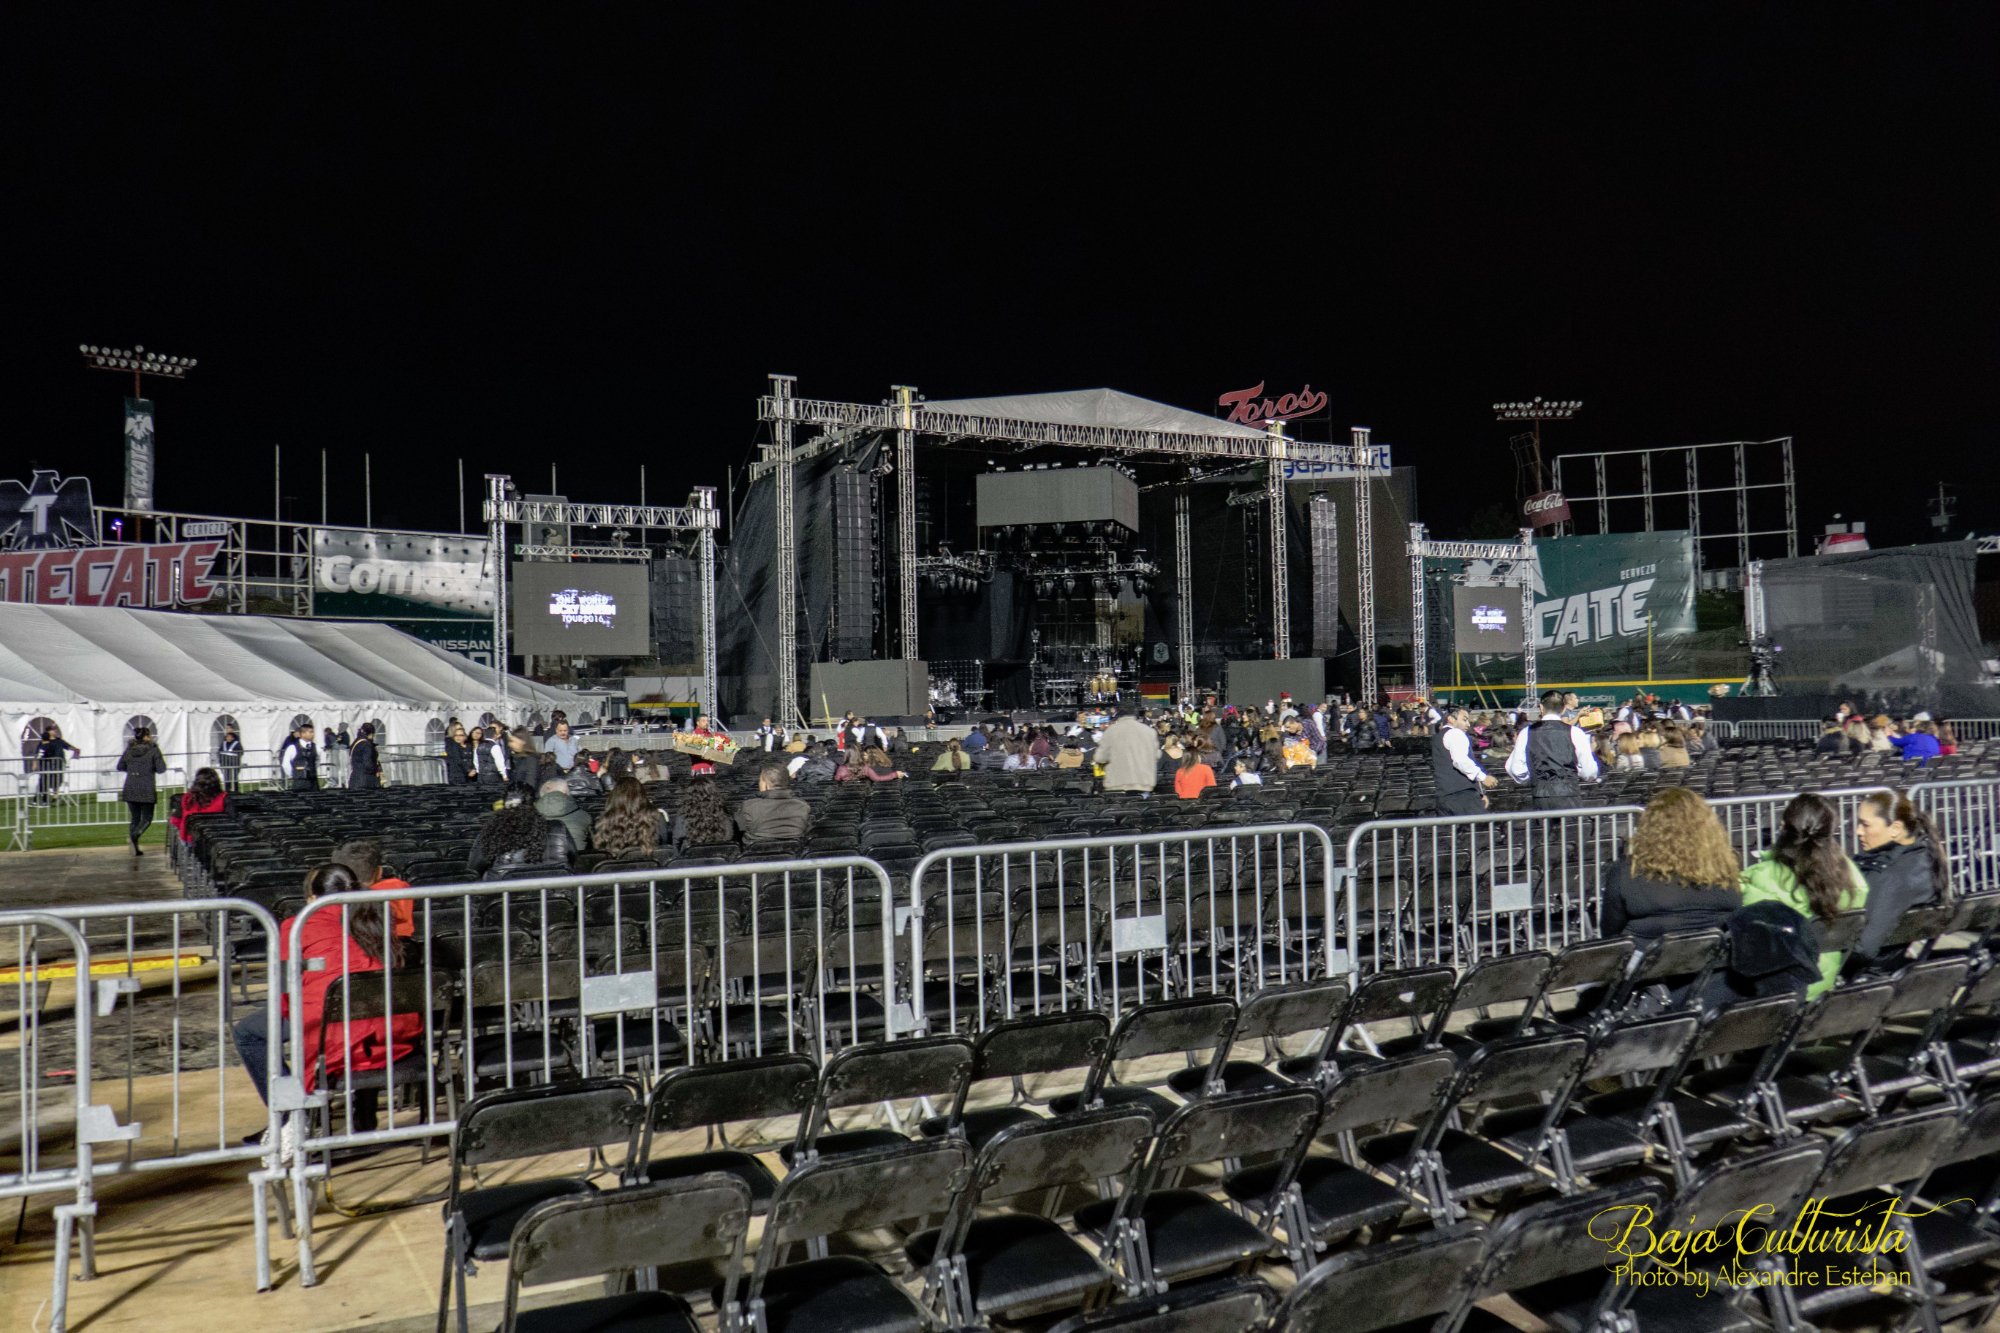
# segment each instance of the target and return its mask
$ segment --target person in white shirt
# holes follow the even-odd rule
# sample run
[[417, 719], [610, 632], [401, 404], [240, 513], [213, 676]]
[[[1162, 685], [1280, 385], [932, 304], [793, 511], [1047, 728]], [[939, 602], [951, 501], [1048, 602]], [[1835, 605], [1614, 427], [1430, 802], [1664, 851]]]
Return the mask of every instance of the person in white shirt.
[[1234, 776], [1230, 784], [1232, 788], [1250, 785], [1264, 785], [1263, 776], [1254, 770], [1247, 758], [1238, 758], [1234, 763]]
[[1597, 781], [1601, 773], [1589, 739], [1583, 730], [1560, 717], [1565, 700], [1562, 691], [1549, 691], [1542, 696], [1542, 718], [1520, 731], [1506, 765], [1507, 774], [1517, 783], [1531, 786], [1533, 805], [1539, 809], [1572, 809], [1584, 805], [1580, 784]]
[[788, 740], [787, 735], [783, 728], [777, 727], [767, 715], [755, 734], [755, 748], [767, 752], [775, 752], [784, 748]]
[[1484, 790], [1497, 785], [1497, 780], [1482, 770], [1472, 755], [1469, 732], [1470, 714], [1464, 707], [1453, 705], [1441, 713], [1443, 725], [1432, 735], [1430, 749], [1436, 787], [1435, 813], [1446, 816], [1479, 814], [1489, 806]]

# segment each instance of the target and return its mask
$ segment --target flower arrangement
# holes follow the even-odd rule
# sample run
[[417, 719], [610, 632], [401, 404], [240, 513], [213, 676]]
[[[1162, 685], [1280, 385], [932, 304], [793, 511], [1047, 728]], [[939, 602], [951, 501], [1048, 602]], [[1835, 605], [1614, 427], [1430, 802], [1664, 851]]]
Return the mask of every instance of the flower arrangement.
[[672, 748], [677, 752], [719, 763], [732, 764], [740, 747], [732, 738], [721, 734], [705, 732], [677, 733], [672, 737]]

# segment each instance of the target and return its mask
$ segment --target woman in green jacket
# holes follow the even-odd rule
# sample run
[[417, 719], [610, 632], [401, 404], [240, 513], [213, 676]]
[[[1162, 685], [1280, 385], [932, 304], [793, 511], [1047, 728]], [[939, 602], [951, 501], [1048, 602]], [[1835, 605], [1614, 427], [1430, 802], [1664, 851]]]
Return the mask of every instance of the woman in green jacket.
[[[1862, 909], [1868, 894], [1868, 883], [1840, 845], [1839, 817], [1832, 804], [1814, 793], [1797, 795], [1785, 808], [1774, 845], [1741, 872], [1742, 904], [1769, 900], [1782, 903], [1824, 927], [1842, 913]], [[1816, 999], [1834, 987], [1846, 955], [1839, 951], [1822, 951], [1819, 956], [1820, 981], [1808, 988], [1807, 999]]]

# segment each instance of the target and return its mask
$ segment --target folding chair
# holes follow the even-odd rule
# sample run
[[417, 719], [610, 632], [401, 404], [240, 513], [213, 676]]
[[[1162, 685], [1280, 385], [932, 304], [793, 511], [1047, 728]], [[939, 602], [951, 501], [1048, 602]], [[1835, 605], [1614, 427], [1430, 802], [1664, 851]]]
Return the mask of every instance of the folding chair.
[[1050, 1099], [1050, 1109], [1058, 1115], [1099, 1104], [1144, 1106], [1162, 1120], [1173, 1113], [1175, 1104], [1150, 1087], [1118, 1081], [1116, 1067], [1120, 1062], [1173, 1054], [1210, 1053], [1227, 1044], [1236, 1016], [1236, 1005], [1231, 999], [1209, 996], [1160, 1001], [1134, 1008], [1118, 1023], [1100, 1060], [1094, 1066], [1082, 1091]]
[[1170, 1282], [1236, 1268], [1245, 1270], [1274, 1247], [1273, 1228], [1283, 1219], [1297, 1215], [1297, 1193], [1289, 1177], [1273, 1181], [1270, 1196], [1275, 1206], [1261, 1209], [1254, 1221], [1194, 1189], [1170, 1187], [1170, 1178], [1188, 1168], [1221, 1161], [1233, 1168], [1251, 1157], [1296, 1161], [1302, 1140], [1310, 1138], [1320, 1115], [1320, 1096], [1309, 1088], [1297, 1088], [1212, 1096], [1179, 1108], [1162, 1124], [1145, 1159], [1130, 1173], [1119, 1196], [1090, 1203], [1075, 1212], [1076, 1227], [1097, 1240], [1101, 1251], [1114, 1255], [1124, 1294], [1161, 1293]]
[[1438, 1014], [1449, 1004], [1456, 987], [1457, 975], [1447, 967], [1419, 967], [1379, 972], [1363, 979], [1346, 1001], [1316, 1052], [1279, 1061], [1278, 1072], [1299, 1081], [1327, 1081], [1342, 1071], [1341, 1059], [1365, 1061], [1379, 1058], [1376, 1036], [1368, 1031], [1370, 1024], [1405, 1023], [1409, 1032], [1394, 1049], [1405, 1052], [1410, 1046], [1409, 1038], [1426, 1039], [1438, 1026]]
[[[1469, 1024], [1458, 1037], [1446, 1036], [1445, 1043], [1463, 1053], [1492, 1038], [1587, 1024], [1594, 1015], [1614, 1006], [1629, 975], [1638, 949], [1637, 941], [1626, 935], [1574, 943], [1558, 953], [1539, 991], [1520, 1018], [1482, 1019]], [[1572, 997], [1569, 1008], [1558, 1009], [1555, 1002], [1558, 996]]]
[[[810, 1111], [818, 1078], [817, 1066], [803, 1054], [788, 1054], [680, 1068], [668, 1071], [655, 1086], [647, 1107], [640, 1148], [632, 1172], [633, 1180], [659, 1182], [721, 1172], [740, 1179], [749, 1191], [754, 1210], [761, 1215], [775, 1190], [777, 1180], [753, 1150], [729, 1145], [726, 1128], [729, 1124], [785, 1117], [803, 1117]], [[708, 1145], [703, 1152], [654, 1157], [659, 1135], [688, 1132], [697, 1129], [706, 1130]]]
[[1396, 1037], [1379, 1042], [1378, 1048], [1384, 1057], [1412, 1054], [1417, 1050], [1448, 1044], [1447, 1030], [1453, 1017], [1470, 1012], [1478, 1014], [1480, 1020], [1490, 1020], [1489, 1009], [1500, 1004], [1517, 1003], [1522, 1006], [1513, 1028], [1493, 1033], [1497, 1036], [1520, 1035], [1533, 1015], [1533, 1007], [1541, 995], [1555, 961], [1553, 956], [1542, 950], [1525, 950], [1484, 958], [1460, 975], [1448, 1001], [1439, 1008], [1430, 1030], [1419, 1037]]
[[[809, 1111], [800, 1121], [796, 1140], [779, 1153], [789, 1167], [819, 1157], [908, 1143], [892, 1104], [895, 1100], [942, 1098], [956, 1102], [973, 1066], [973, 1047], [955, 1035], [909, 1039], [847, 1047], [830, 1058], [822, 1070]], [[867, 1128], [828, 1132], [832, 1111], [880, 1103], [886, 1108], [894, 1128]]]
[[444, 1217], [446, 1228], [438, 1323], [442, 1330], [450, 1308], [456, 1307], [459, 1333], [468, 1333], [464, 1280], [478, 1262], [506, 1258], [516, 1223], [538, 1204], [562, 1196], [591, 1192], [595, 1188], [585, 1176], [569, 1175], [536, 1178], [496, 1186], [466, 1189], [465, 1173], [496, 1162], [585, 1151], [594, 1159], [606, 1145], [624, 1143], [624, 1157], [612, 1170], [622, 1174], [629, 1165], [644, 1109], [638, 1083], [627, 1078], [604, 1078], [559, 1085], [507, 1090], [485, 1095], [466, 1105], [452, 1137], [452, 1170]]
[[883, 1270], [859, 1257], [840, 1255], [781, 1265], [781, 1256], [794, 1242], [810, 1242], [810, 1250], [823, 1250], [825, 1238], [836, 1233], [874, 1228], [944, 1213], [969, 1163], [968, 1149], [955, 1139], [936, 1139], [819, 1158], [802, 1164], [781, 1182], [771, 1203], [753, 1269], [736, 1306], [725, 1312], [725, 1327], [749, 1327], [760, 1333], [922, 1333], [931, 1325], [924, 1312]]
[[1639, 1182], [1531, 1204], [1495, 1221], [1457, 1309], [1444, 1326], [1454, 1330], [1465, 1325], [1477, 1302], [1532, 1289], [1541, 1292], [1546, 1300], [1566, 1291], [1569, 1303], [1587, 1303], [1605, 1284], [1605, 1267], [1611, 1254], [1606, 1238], [1615, 1238], [1626, 1222], [1655, 1218], [1663, 1208], [1666, 1194], [1658, 1184]]
[[[1745, 1293], [1731, 1286], [1711, 1287], [1705, 1297], [1698, 1287], [1641, 1284], [1644, 1275], [1660, 1265], [1661, 1255], [1631, 1258], [1632, 1272], [1622, 1276], [1602, 1271], [1608, 1255], [1599, 1253], [1600, 1270], [1508, 1289], [1514, 1302], [1563, 1333], [1576, 1333], [1608, 1327], [1718, 1330], [1722, 1333], [1737, 1333], [1752, 1326], [1737, 1307]], [[1652, 1225], [1656, 1234], [1705, 1228], [1758, 1207], [1776, 1219], [1789, 1219], [1804, 1199], [1826, 1156], [1819, 1140], [1806, 1137], [1709, 1165], [1678, 1193], [1663, 1216], [1656, 1212]], [[1772, 1269], [1763, 1255], [1725, 1252], [1697, 1257], [1703, 1266]]]
[[700, 1326], [690, 1305], [672, 1293], [645, 1289], [576, 1300], [523, 1312], [518, 1304], [522, 1288], [609, 1274], [614, 1285], [622, 1275], [675, 1264], [724, 1259], [723, 1305], [734, 1299], [751, 1208], [747, 1186], [735, 1177], [713, 1173], [682, 1180], [553, 1199], [537, 1205], [516, 1224], [510, 1246], [507, 1293], [500, 1333], [569, 1333], [581, 1329], [647, 1329], [667, 1333], [696, 1333]]
[[1269, 1325], [1272, 1333], [1423, 1333], [1462, 1303], [1487, 1245], [1486, 1228], [1473, 1222], [1420, 1236], [1362, 1248], [1325, 1260], [1305, 1275], [1280, 1303]]
[[[398, 1093], [412, 1093], [433, 1106], [438, 1093], [444, 1094], [449, 1112], [455, 1112], [457, 1081], [447, 1052], [440, 1052], [440, 1034], [447, 1032], [455, 988], [449, 976], [434, 974], [427, 978], [421, 969], [403, 969], [386, 983], [382, 973], [350, 973], [346, 983], [329, 986], [324, 994], [322, 1030], [328, 1037], [351, 1021], [373, 1020], [386, 1025], [395, 1015], [422, 1014], [425, 1026], [412, 1057], [375, 1070], [343, 1070], [329, 1074], [326, 1068], [326, 1047], [339, 1039], [323, 1040], [316, 1064], [315, 1087], [329, 1098], [323, 1110], [306, 1114], [327, 1117], [329, 1133], [335, 1107], [351, 1108], [353, 1093], [381, 1094], [384, 1115], [392, 1120]], [[333, 1157], [329, 1155], [324, 1185], [327, 1204], [343, 1216], [358, 1217], [445, 1198], [441, 1191], [395, 1199], [348, 1203], [335, 1196]], [[421, 1142], [422, 1161], [429, 1162], [430, 1140]]]
[[[1463, 1200], [1506, 1193], [1545, 1183], [1537, 1167], [1553, 1148], [1555, 1119], [1585, 1061], [1589, 1045], [1580, 1033], [1503, 1038], [1482, 1047], [1462, 1065], [1420, 1129], [1365, 1139], [1359, 1147], [1363, 1156], [1417, 1191], [1434, 1217], [1449, 1224], [1464, 1218]], [[1504, 1150], [1478, 1133], [1482, 1106], [1529, 1097], [1548, 1099], [1531, 1134], [1532, 1147], [1523, 1155]]]
[[[1026, 1077], [1093, 1069], [1109, 1045], [1109, 1023], [1100, 1012], [1078, 1011], [1005, 1020], [983, 1031], [974, 1042], [971, 1075], [963, 1082], [948, 1114], [926, 1119], [919, 1128], [926, 1137], [949, 1135], [962, 1138], [977, 1151], [1001, 1130], [1014, 1125], [1039, 1121], [1041, 1117], [1027, 1108], [1028, 1094], [1023, 1082]], [[968, 1109], [966, 1104], [974, 1084], [1003, 1077], [1012, 1081], [1012, 1098], [1007, 1105]]]
[[[1268, 1063], [1283, 1056], [1276, 1043], [1284, 1038], [1308, 1032], [1323, 1032], [1334, 1024], [1347, 999], [1348, 989], [1344, 979], [1322, 979], [1267, 986], [1242, 1002], [1228, 1041], [1217, 1047], [1210, 1065], [1176, 1071], [1167, 1078], [1167, 1086], [1184, 1099], [1192, 1100], [1215, 1090], [1234, 1092], [1288, 1086], [1291, 1082], [1268, 1067]], [[1263, 1042], [1265, 1062], [1230, 1060], [1233, 1047], [1245, 1041]]]
[[1135, 1298], [1096, 1312], [1074, 1316], [1054, 1326], [1048, 1333], [1212, 1333], [1219, 1329], [1260, 1329], [1277, 1298], [1267, 1285], [1255, 1279], [1235, 1278], [1177, 1288], [1162, 1295]]
[[978, 1152], [968, 1183], [957, 1192], [940, 1228], [915, 1236], [905, 1250], [914, 1267], [927, 1272], [926, 1290], [953, 1327], [970, 1327], [998, 1318], [1016, 1320], [1087, 1303], [1111, 1286], [1114, 1278], [1089, 1251], [1048, 1216], [1017, 1210], [981, 1216], [994, 1202], [1047, 1190], [1052, 1200], [1068, 1186], [1126, 1177], [1142, 1158], [1154, 1128], [1152, 1116], [1139, 1107], [1087, 1110], [1056, 1120], [1033, 1120], [999, 1129]]
[[1992, 1098], [1967, 1109], [1957, 1141], [1933, 1160], [1931, 1172], [1915, 1192], [1917, 1214], [1912, 1223], [1919, 1260], [1932, 1285], [1933, 1313], [1939, 1323], [1965, 1318], [1970, 1311], [1980, 1312], [1965, 1323], [1968, 1328], [1985, 1328], [2000, 1308], [2000, 1288], [1982, 1280], [1983, 1273], [1977, 1269], [1967, 1290], [1953, 1292], [1949, 1275], [2000, 1252], [2000, 1116], [2000, 1098]]
[[[1789, 1029], [1751, 1065], [1736, 1064], [1689, 1077], [1684, 1086], [1732, 1112], [1760, 1112], [1770, 1133], [1782, 1137], [1803, 1132], [1804, 1125], [1862, 1112], [1860, 1099], [1846, 1094], [1835, 1080], [1825, 1076], [1828, 1067], [1849, 1079], [1858, 1050], [1894, 999], [1895, 986], [1886, 980], [1840, 985], [1800, 1011]], [[1831, 1051], [1835, 1058], [1813, 1072], [1823, 1075], [1815, 1080], [1784, 1071], [1794, 1053], [1813, 1053], [1817, 1048]]]
[[1226, 1196], [1248, 1209], [1273, 1210], [1283, 1202], [1276, 1197], [1288, 1177], [1296, 1184], [1310, 1247], [1292, 1237], [1308, 1266], [1334, 1241], [1365, 1230], [1373, 1234], [1390, 1232], [1410, 1209], [1423, 1204], [1422, 1196], [1400, 1184], [1387, 1182], [1357, 1165], [1356, 1137], [1365, 1129], [1424, 1121], [1457, 1071], [1456, 1061], [1445, 1051], [1429, 1051], [1357, 1066], [1337, 1080], [1325, 1094], [1316, 1138], [1336, 1140], [1338, 1156], [1311, 1154], [1310, 1143], [1302, 1146], [1300, 1160], [1251, 1166], [1226, 1175], [1221, 1185]]

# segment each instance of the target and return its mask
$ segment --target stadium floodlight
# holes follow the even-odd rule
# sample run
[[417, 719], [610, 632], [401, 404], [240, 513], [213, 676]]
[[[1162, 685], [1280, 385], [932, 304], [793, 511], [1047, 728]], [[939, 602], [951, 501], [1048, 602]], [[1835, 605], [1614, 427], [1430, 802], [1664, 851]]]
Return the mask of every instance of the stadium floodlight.
[[1583, 406], [1582, 400], [1546, 400], [1538, 396], [1527, 401], [1496, 402], [1492, 406], [1496, 419], [1506, 421], [1528, 421], [1533, 433], [1533, 491], [1540, 492], [1544, 486], [1541, 441], [1541, 426], [1544, 421], [1571, 420]]
[[87, 368], [133, 374], [133, 397], [144, 397], [143, 377], [149, 376], [181, 380], [198, 363], [194, 358], [169, 356], [136, 344], [130, 349], [81, 343], [79, 349]]

